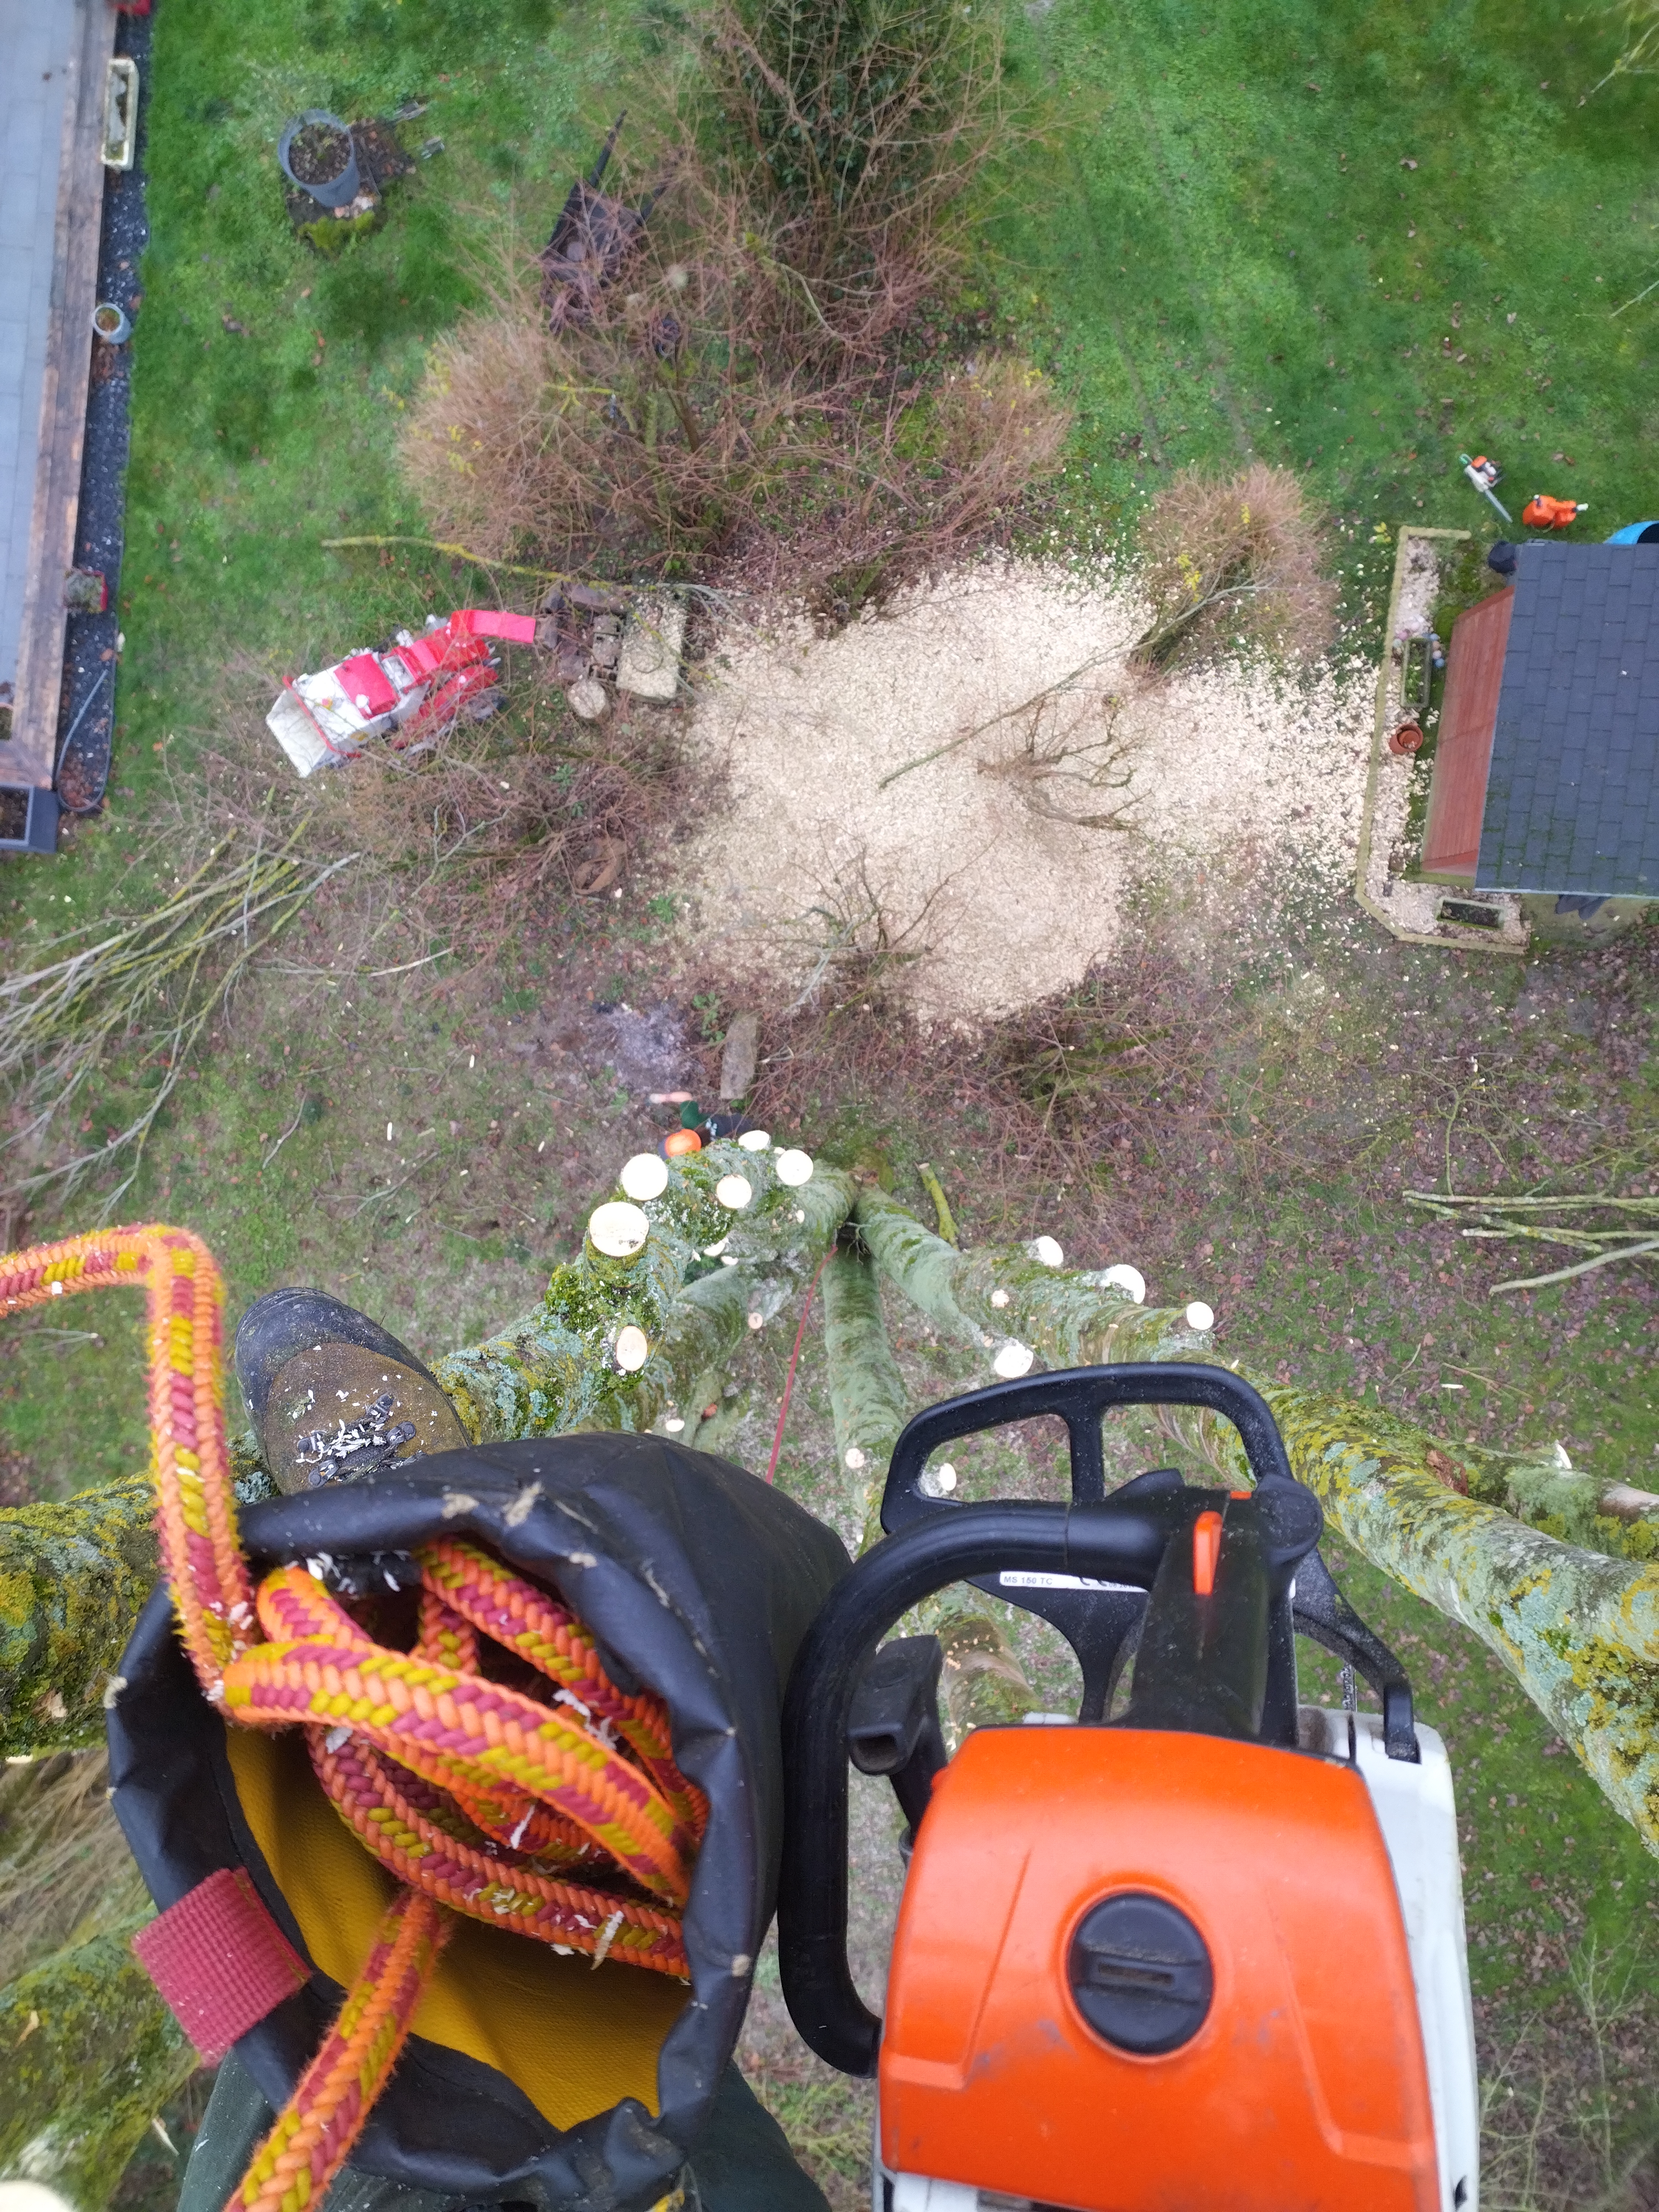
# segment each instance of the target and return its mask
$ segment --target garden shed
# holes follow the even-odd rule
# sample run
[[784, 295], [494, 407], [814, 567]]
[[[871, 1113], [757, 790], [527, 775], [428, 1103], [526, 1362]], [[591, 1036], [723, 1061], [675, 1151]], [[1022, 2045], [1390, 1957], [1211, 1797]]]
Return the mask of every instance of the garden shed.
[[1452, 631], [1421, 860], [1426, 874], [1471, 883], [1478, 890], [1587, 898], [1659, 896], [1659, 544], [1580, 545], [1536, 541], [1520, 546], [1513, 583], [1466, 610]]

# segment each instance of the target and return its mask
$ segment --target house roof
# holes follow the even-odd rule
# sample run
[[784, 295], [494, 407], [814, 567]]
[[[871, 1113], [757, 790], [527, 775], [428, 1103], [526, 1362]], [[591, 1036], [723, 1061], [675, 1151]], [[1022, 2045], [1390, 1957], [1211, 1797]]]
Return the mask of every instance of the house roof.
[[1520, 548], [1474, 881], [1485, 889], [1609, 896], [1659, 896], [1659, 545], [1587, 545], [1531, 541]]

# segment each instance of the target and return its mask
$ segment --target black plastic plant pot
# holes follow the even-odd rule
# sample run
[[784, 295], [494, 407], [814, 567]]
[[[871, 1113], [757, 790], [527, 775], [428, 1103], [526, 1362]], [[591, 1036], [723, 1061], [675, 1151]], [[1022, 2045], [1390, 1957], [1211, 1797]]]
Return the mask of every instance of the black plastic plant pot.
[[58, 824], [62, 808], [57, 793], [48, 787], [0, 784], [0, 853], [31, 853], [50, 854], [56, 851]]
[[[278, 142], [279, 165], [290, 183], [325, 208], [346, 206], [357, 197], [360, 187], [359, 164], [349, 127], [344, 121], [327, 111], [305, 111], [285, 127]], [[313, 182], [295, 173], [291, 158], [295, 140], [313, 126], [337, 134], [343, 147], [343, 163], [337, 174], [325, 181]]]

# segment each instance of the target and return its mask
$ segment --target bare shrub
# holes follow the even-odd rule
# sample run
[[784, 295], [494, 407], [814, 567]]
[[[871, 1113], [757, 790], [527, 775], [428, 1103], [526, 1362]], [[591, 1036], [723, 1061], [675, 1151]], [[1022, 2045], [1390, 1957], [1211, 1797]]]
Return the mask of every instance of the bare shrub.
[[403, 436], [404, 468], [437, 534], [493, 558], [526, 554], [561, 570], [615, 574], [710, 572], [716, 555], [766, 571], [769, 585], [854, 605], [983, 535], [1055, 469], [1072, 419], [1037, 371], [995, 354], [941, 380], [901, 382], [894, 363], [854, 343], [796, 342], [796, 277], [743, 207], [688, 163], [624, 274], [580, 324], [550, 330], [527, 257], [507, 240], [488, 305], [437, 342]]
[[933, 402], [945, 491], [936, 525], [940, 532], [957, 540], [980, 532], [1057, 469], [1072, 422], [1072, 411], [1057, 399], [1050, 382], [1030, 364], [1007, 356], [992, 354], [946, 377]]
[[1322, 574], [1322, 527], [1293, 472], [1257, 463], [1225, 483], [1185, 471], [1152, 503], [1141, 526], [1139, 547], [1140, 581], [1154, 609], [1153, 620], [1133, 649], [1135, 660], [1147, 669], [1167, 671], [1231, 650], [1261, 651], [1280, 659], [1309, 658], [1326, 649], [1334, 632], [1336, 586]]
[[406, 476], [435, 526], [489, 556], [531, 551], [557, 567], [622, 573], [642, 565], [678, 568], [720, 539], [760, 484], [822, 462], [822, 415], [836, 395], [820, 392], [817, 416], [804, 410], [804, 380], [787, 362], [763, 361], [757, 344], [774, 285], [764, 242], [723, 198], [684, 176], [615, 285], [599, 292], [591, 313], [551, 330], [540, 296], [539, 270], [511, 232], [501, 238], [499, 263], [487, 273], [488, 305], [435, 343], [401, 444]]
[[840, 343], [868, 348], [900, 325], [956, 262], [963, 245], [965, 193], [1010, 136], [1001, 95], [1001, 41], [993, 13], [972, 11], [956, 0], [719, 0], [708, 33], [714, 82], [741, 196], [765, 213], [775, 253], [795, 280], [782, 293], [789, 327], [811, 344], [829, 335]]

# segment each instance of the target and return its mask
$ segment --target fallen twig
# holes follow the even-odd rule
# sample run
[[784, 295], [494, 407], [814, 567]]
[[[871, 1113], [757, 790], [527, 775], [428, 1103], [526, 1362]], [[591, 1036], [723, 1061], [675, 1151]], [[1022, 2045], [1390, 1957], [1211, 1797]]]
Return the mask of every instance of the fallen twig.
[[[1534, 1194], [1509, 1198], [1409, 1191], [1401, 1194], [1408, 1203], [1424, 1207], [1443, 1221], [1458, 1224], [1460, 1236], [1472, 1241], [1531, 1241], [1548, 1243], [1589, 1255], [1573, 1264], [1534, 1277], [1511, 1279], [1491, 1286], [1489, 1296], [1546, 1286], [1659, 1250], [1659, 1237], [1637, 1234], [1641, 1226], [1659, 1223], [1659, 1196], [1582, 1193], [1553, 1197]], [[1620, 1217], [1614, 1226], [1591, 1227], [1513, 1218], [1522, 1212], [1534, 1216], [1553, 1211], [1581, 1217], [1599, 1208]]]
[[[228, 848], [225, 841], [159, 908], [119, 925], [97, 942], [0, 983], [0, 1076], [33, 1101], [34, 1111], [0, 1144], [0, 1151], [40, 1139], [86, 1085], [115, 1046], [140, 1036], [139, 1022], [153, 1006], [167, 1009], [171, 1024], [150, 1041], [161, 1058], [161, 1079], [144, 1109], [97, 1146], [16, 1182], [20, 1192], [60, 1182], [70, 1187], [89, 1170], [125, 1153], [129, 1170], [106, 1201], [106, 1213], [131, 1184], [151, 1131], [200, 1036], [255, 957], [269, 945], [320, 885], [358, 857], [356, 854], [317, 867], [295, 854], [303, 824], [277, 854], [259, 848], [223, 872], [214, 872]], [[231, 956], [222, 968], [216, 953], [228, 944]]]

